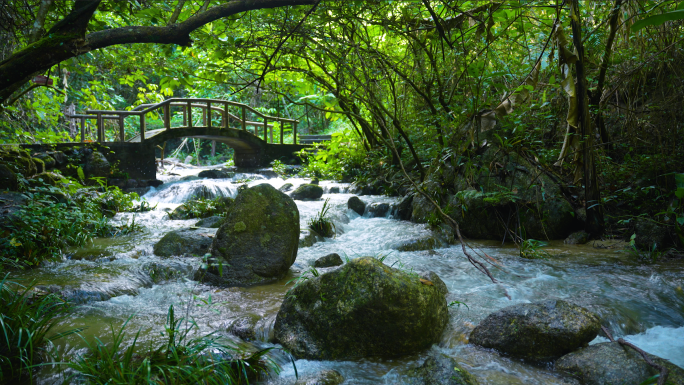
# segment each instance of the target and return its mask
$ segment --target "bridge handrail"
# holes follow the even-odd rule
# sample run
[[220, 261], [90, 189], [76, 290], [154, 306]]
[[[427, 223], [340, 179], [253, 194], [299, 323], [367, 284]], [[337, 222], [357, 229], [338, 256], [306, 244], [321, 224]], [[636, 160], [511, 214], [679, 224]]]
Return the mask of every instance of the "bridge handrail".
[[[119, 139], [125, 141], [124, 125], [123, 121], [126, 116], [140, 116], [140, 140], [144, 142], [145, 122], [145, 114], [164, 107], [164, 125], [167, 130], [172, 128], [170, 124], [170, 112], [172, 106], [184, 107], [184, 116], [183, 121], [185, 122], [185, 115], [193, 107], [201, 108], [206, 111], [218, 111], [223, 118], [222, 126], [229, 128], [228, 121], [232, 119], [239, 123], [245, 131], [247, 125], [255, 127], [254, 132], [256, 136], [256, 127], [264, 126], [263, 140], [267, 141], [267, 130], [271, 127], [271, 142], [273, 138], [273, 124], [268, 124], [268, 120], [284, 123], [290, 123], [293, 127], [293, 142], [297, 143], [297, 128], [298, 120], [265, 115], [245, 104], [226, 100], [203, 98], [171, 98], [158, 103], [142, 104], [129, 111], [121, 110], [86, 110], [86, 114], [64, 114], [68, 119], [81, 119], [81, 138], [85, 141], [85, 119], [97, 119], [97, 127], [98, 141], [104, 141], [104, 128], [103, 119], [118, 119], [120, 128]], [[257, 116], [263, 118], [263, 122], [246, 121], [246, 111], [250, 111]], [[242, 111], [242, 118], [228, 112], [227, 106], [241, 107]], [[211, 127], [211, 112], [206, 112], [209, 119], [207, 127]], [[280, 143], [283, 144], [283, 126], [281, 125]], [[192, 122], [188, 119], [188, 127], [192, 127]], [[213, 105], [212, 104], [222, 105], [223, 107]]]

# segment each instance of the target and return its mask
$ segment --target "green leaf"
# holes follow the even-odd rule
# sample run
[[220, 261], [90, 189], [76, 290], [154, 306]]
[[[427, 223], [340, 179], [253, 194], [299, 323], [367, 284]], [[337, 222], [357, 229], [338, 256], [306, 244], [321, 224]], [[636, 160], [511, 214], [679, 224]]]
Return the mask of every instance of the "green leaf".
[[657, 26], [662, 24], [667, 21], [680, 20], [684, 19], [684, 9], [679, 9], [683, 3], [679, 5], [677, 10], [665, 13], [658, 15], [651, 16], [645, 19], [640, 20], [634, 23], [631, 28], [633, 33], [648, 26]]

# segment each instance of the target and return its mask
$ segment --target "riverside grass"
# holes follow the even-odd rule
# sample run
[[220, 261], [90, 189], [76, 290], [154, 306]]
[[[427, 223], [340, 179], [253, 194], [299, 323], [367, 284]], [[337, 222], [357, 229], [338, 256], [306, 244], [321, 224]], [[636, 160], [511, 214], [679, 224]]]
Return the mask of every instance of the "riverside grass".
[[220, 342], [218, 336], [211, 334], [196, 338], [190, 338], [189, 334], [198, 327], [195, 322], [181, 318], [177, 318], [172, 304], [168, 311], [164, 335], [166, 340], [158, 349], [146, 352], [139, 351], [137, 344], [140, 332], [136, 333], [131, 344], [124, 348], [124, 341], [130, 317], [119, 330], [111, 329], [113, 343], [107, 345], [98, 338], [92, 343], [85, 340], [89, 352], [66, 365], [76, 372], [65, 382], [80, 381], [92, 384], [248, 384], [272, 373], [279, 373], [281, 367], [266, 354], [274, 348], [263, 349], [243, 358], [244, 354], [236, 348]]
[[57, 321], [66, 311], [68, 307], [64, 301], [54, 294], [38, 297], [33, 290], [33, 285], [24, 286], [9, 279], [7, 274], [0, 281], [0, 384], [15, 382], [27, 377], [32, 382], [33, 370], [39, 362], [50, 359], [51, 353], [51, 342], [59, 338], [77, 331], [78, 330], [47, 336]]

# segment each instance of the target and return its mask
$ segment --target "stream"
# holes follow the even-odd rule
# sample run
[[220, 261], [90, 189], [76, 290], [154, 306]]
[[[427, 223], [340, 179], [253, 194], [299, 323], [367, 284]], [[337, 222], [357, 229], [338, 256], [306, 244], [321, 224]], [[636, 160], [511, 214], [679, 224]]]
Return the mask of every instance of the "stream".
[[[447, 302], [458, 301], [465, 305], [451, 307], [449, 325], [440, 342], [431, 348], [455, 358], [483, 384], [572, 384], [576, 382], [554, 372], [553, 368], [528, 365], [467, 344], [469, 332], [490, 313], [507, 306], [546, 299], [566, 299], [598, 313], [616, 337], [623, 337], [645, 350], [684, 367], [684, 260], [666, 261], [641, 266], [626, 252], [624, 243], [596, 242], [585, 245], [566, 245], [561, 241], [553, 241], [546, 249], [553, 257], [546, 260], [526, 260], [518, 257], [517, 248], [494, 241], [472, 241], [471, 244], [501, 262], [503, 269], [492, 268], [493, 275], [502, 282], [511, 299], [507, 299], [501, 286], [494, 284], [467, 262], [459, 245], [429, 251], [401, 252], [392, 249], [400, 243], [430, 234], [427, 226], [389, 218], [367, 218], [347, 209], [349, 185], [322, 181], [325, 194], [319, 201], [296, 201], [300, 214], [300, 229], [307, 229], [307, 220], [319, 212], [326, 198], [330, 198], [331, 214], [339, 233], [335, 238], [320, 241], [309, 247], [300, 247], [296, 261], [285, 278], [273, 284], [246, 288], [220, 288], [204, 285], [190, 279], [202, 260], [195, 257], [159, 258], [152, 253], [153, 245], [168, 231], [193, 226], [198, 220], [169, 220], [167, 213], [200, 191], [235, 197], [238, 186], [248, 179], [251, 186], [266, 182], [277, 188], [288, 182], [296, 186], [309, 180], [270, 178], [256, 174], [237, 174], [233, 179], [198, 179], [195, 175], [205, 168], [174, 169], [178, 175], [158, 175], [165, 183], [144, 196], [156, 209], [150, 212], [117, 214], [114, 221], [134, 221], [144, 226], [143, 232], [114, 238], [96, 239], [90, 247], [69, 252], [67, 260], [22, 273], [22, 278], [36, 281], [42, 290], [60, 293], [76, 304], [55, 331], [85, 327], [80, 334], [91, 342], [96, 336], [104, 341], [111, 340], [111, 329], [118, 330], [128, 319], [127, 340], [131, 342], [137, 331], [141, 331], [138, 344], [154, 346], [165, 323], [168, 309], [173, 304], [177, 313], [195, 321], [202, 334], [216, 332], [240, 346], [253, 350], [274, 345], [267, 343], [280, 305], [293, 280], [310, 269], [316, 259], [333, 252], [350, 259], [362, 256], [384, 257], [384, 263], [406, 270], [436, 272], [448, 287]], [[421, 364], [430, 351], [397, 359], [368, 359], [341, 362], [300, 360], [295, 361], [300, 378], [327, 369], [335, 369], [345, 377], [345, 384], [401, 384], [400, 369]], [[248, 343], [225, 331], [235, 319], [246, 316], [257, 319], [258, 342]], [[269, 380], [268, 384], [294, 384], [295, 371], [283, 355], [275, 355], [284, 370]], [[60, 353], [77, 354], [84, 352], [85, 343], [77, 335], [55, 341]], [[60, 372], [46, 369], [41, 372], [40, 383], [48, 384], [60, 381]], [[361, 196], [363, 202], [397, 202], [398, 198], [379, 196]], [[200, 229], [210, 236], [216, 229]], [[602, 336], [593, 342], [607, 341]]]

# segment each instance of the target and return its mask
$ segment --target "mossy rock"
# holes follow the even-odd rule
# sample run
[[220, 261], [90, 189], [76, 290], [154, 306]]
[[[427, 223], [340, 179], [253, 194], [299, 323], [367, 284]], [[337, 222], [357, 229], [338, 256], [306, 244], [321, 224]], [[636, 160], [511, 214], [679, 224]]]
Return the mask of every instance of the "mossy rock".
[[[276, 319], [274, 330], [276, 339], [297, 358], [324, 360], [348, 360], [374, 356], [383, 357], [397, 357], [420, 351], [439, 341], [448, 321], [448, 313], [444, 290], [440, 289], [442, 286], [384, 264], [376, 258], [364, 257], [353, 260], [341, 267], [304, 281], [287, 293]], [[433, 280], [439, 279], [435, 274]]]
[[256, 340], [257, 336], [257, 325], [261, 317], [255, 314], [248, 314], [248, 315], [239, 317], [232, 321], [231, 325], [228, 327], [227, 332], [240, 338], [246, 341], [252, 341]]
[[238, 195], [228, 216], [219, 229], [212, 245], [211, 265], [207, 271], [203, 271], [198, 274], [203, 281], [222, 286], [247, 286], [268, 283], [284, 277], [296, 258], [299, 240], [299, 212], [295, 203], [290, 197], [278, 191], [269, 184], [261, 184], [245, 190]]
[[51, 156], [45, 153], [37, 153], [39, 154], [35, 154], [34, 159], [40, 159], [44, 164], [46, 170], [49, 170], [55, 167], [57, 164], [56, 160]]
[[288, 182], [288, 183], [283, 184], [278, 190], [282, 192], [287, 192], [292, 190], [293, 186], [293, 184]]
[[315, 200], [320, 198], [323, 194], [323, 188], [317, 185], [313, 184], [304, 184], [297, 187], [290, 195], [292, 199], [301, 200]]
[[509, 306], [491, 314], [480, 323], [473, 331], [470, 337], [470, 342], [476, 345], [495, 349], [504, 354], [529, 360], [535, 362], [543, 362], [553, 360], [586, 345], [596, 337], [601, 326], [598, 316], [581, 307], [562, 300], [547, 300], [539, 302]]
[[[555, 364], [556, 370], [570, 375], [578, 379], [581, 384], [594, 385], [602, 385], [606, 384], [617, 385], [628, 385], [641, 384], [651, 377], [659, 373], [656, 369], [647, 364], [640, 354], [628, 347], [622, 346], [617, 342], [606, 342], [592, 345], [561, 357]], [[659, 357], [649, 354], [650, 359], [656, 363], [666, 367], [669, 372], [667, 383], [675, 385], [684, 385], [684, 370], [668, 361]]]
[[14, 147], [7, 148], [3, 148], [0, 152], [0, 161], [3, 161], [14, 173], [21, 174], [26, 177], [29, 177], [35, 174], [37, 170], [36, 165], [28, 151]]
[[87, 157], [83, 170], [87, 178], [95, 177], [99, 177], [108, 178], [111, 172], [111, 166], [109, 162], [105, 156], [101, 152], [97, 151], [92, 151]]
[[5, 190], [16, 191], [18, 188], [18, 178], [15, 172], [10, 169], [5, 163], [0, 163], [0, 190]]
[[199, 221], [195, 224], [196, 227], [213, 228], [219, 228], [220, 226], [226, 218], [221, 216], [212, 216], [203, 219]]
[[168, 233], [154, 246], [153, 250], [155, 255], [163, 257], [169, 257], [175, 255], [180, 255], [189, 254], [201, 256], [208, 252], [213, 240], [213, 234], [206, 231], [208, 230], [176, 230]]
[[60, 174], [52, 172], [44, 172], [35, 175], [29, 179], [29, 185], [33, 187], [44, 185], [55, 186], [61, 181], [63, 180], [63, 176]]
[[296, 381], [294, 385], [339, 385], [344, 382], [344, 378], [338, 371], [334, 370], [324, 370], [322, 371], [310, 376], [306, 376]]
[[358, 214], [362, 216], [364, 214], [366, 207], [366, 203], [356, 196], [351, 196], [353, 197], [350, 197], [347, 203], [347, 207], [352, 210]]
[[332, 253], [318, 259], [314, 263], [314, 267], [319, 268], [323, 268], [330, 267], [339, 266], [343, 264], [341, 257], [336, 253]]
[[407, 241], [402, 243], [395, 248], [399, 251], [415, 251], [432, 250], [436, 248], [446, 247], [447, 243], [434, 236], [425, 237]]
[[36, 173], [41, 174], [39, 173], [44, 173], [46, 170], [46, 166], [42, 159], [35, 157], [31, 159], [32, 160], [36, 166]]
[[439, 353], [427, 358], [423, 364], [418, 368], [406, 370], [402, 374], [407, 377], [405, 384], [410, 385], [478, 385], [478, 382], [474, 376], [460, 366], [456, 360], [443, 354]]

